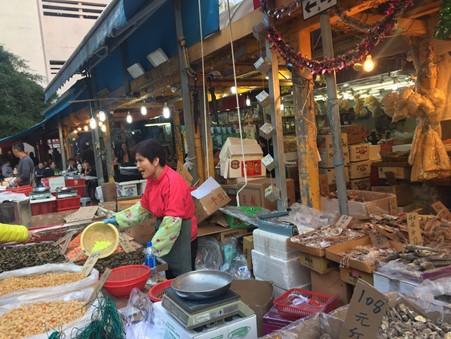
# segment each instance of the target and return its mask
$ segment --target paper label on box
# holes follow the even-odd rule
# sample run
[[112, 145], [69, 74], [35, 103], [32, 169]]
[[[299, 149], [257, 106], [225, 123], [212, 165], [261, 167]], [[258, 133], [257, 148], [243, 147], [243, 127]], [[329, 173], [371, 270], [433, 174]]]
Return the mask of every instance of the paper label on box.
[[390, 248], [391, 246], [387, 237], [379, 232], [377, 231], [371, 231], [373, 232], [369, 232], [369, 235], [372, 243], [374, 247], [379, 248]]
[[408, 233], [409, 243], [415, 245], [423, 245], [423, 240], [421, 232], [419, 217], [420, 216], [416, 213], [408, 213], [406, 214], [407, 222], [407, 229]]
[[340, 334], [340, 339], [350, 338], [369, 339], [376, 339], [378, 335], [380, 325], [388, 307], [388, 298], [378, 291], [372, 286], [359, 278], [356, 285], [348, 310], [342, 330]]

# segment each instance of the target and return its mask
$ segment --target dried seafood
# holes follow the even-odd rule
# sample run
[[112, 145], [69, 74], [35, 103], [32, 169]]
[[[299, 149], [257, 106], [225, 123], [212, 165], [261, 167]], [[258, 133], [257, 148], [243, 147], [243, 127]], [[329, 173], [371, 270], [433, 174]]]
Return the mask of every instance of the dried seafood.
[[349, 260], [355, 260], [363, 262], [374, 262], [383, 258], [387, 257], [387, 256], [396, 252], [396, 249], [390, 248], [378, 248], [374, 247], [370, 246], [356, 246], [355, 248], [342, 253], [343, 257], [340, 263], [340, 267], [349, 267]]
[[300, 235], [301, 236], [292, 237], [290, 241], [301, 244], [305, 246], [317, 248], [326, 248], [332, 245], [348, 241], [349, 240], [363, 237], [365, 234], [346, 228], [340, 227], [335, 225], [331, 225], [322, 228], [315, 231]]
[[406, 304], [402, 303], [390, 308], [384, 316], [380, 328], [380, 334], [378, 338], [388, 339], [395, 338], [418, 339], [451, 338], [451, 324], [444, 322], [434, 322], [422, 316], [410, 308]]

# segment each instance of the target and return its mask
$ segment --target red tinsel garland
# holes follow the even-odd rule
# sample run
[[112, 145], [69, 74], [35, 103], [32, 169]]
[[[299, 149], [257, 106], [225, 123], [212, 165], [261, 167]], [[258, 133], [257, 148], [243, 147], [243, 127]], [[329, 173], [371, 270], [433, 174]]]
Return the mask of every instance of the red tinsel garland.
[[411, 0], [393, 0], [388, 3], [388, 7], [386, 11], [386, 16], [377, 24], [368, 30], [368, 33], [363, 40], [355, 48], [336, 57], [332, 58], [326, 58], [322, 61], [312, 60], [303, 56], [292, 48], [272, 26], [268, 27], [267, 32], [267, 37], [271, 44], [271, 48], [277, 50], [284, 59], [295, 67], [303, 69], [304, 67], [311, 69], [312, 74], [319, 73], [323, 74], [344, 69], [362, 61], [392, 30], [396, 24], [398, 17], [414, 2]]

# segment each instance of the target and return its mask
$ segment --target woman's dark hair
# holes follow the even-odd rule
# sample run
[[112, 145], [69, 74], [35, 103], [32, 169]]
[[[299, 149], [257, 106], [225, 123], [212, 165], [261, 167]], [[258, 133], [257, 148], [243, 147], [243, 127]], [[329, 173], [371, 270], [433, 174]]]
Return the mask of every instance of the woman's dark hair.
[[136, 156], [136, 153], [138, 153], [149, 160], [151, 163], [155, 158], [159, 158], [159, 162], [161, 166], [166, 166], [166, 152], [165, 150], [156, 139], [149, 139], [140, 142], [132, 149], [132, 153]]

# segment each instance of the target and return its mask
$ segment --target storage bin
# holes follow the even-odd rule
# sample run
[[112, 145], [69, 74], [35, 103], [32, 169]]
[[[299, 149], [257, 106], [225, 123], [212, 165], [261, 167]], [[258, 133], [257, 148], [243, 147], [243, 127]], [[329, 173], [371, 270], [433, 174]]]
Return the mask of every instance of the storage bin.
[[30, 204], [31, 210], [31, 214], [32, 216], [45, 214], [57, 212], [56, 200], [52, 200], [54, 201], [48, 201]]
[[57, 210], [58, 212], [63, 211], [74, 209], [78, 209], [80, 206], [80, 196], [76, 196], [74, 197], [64, 198], [56, 200]]

